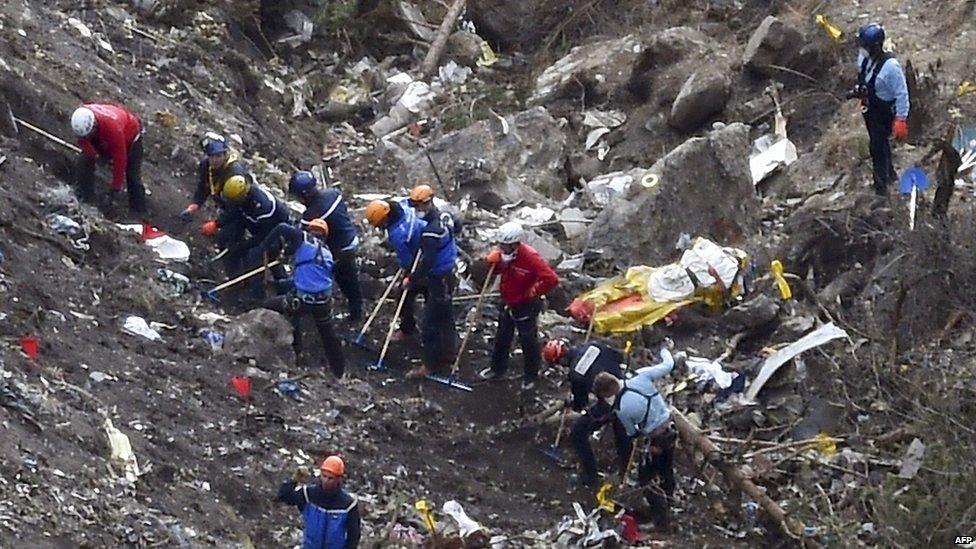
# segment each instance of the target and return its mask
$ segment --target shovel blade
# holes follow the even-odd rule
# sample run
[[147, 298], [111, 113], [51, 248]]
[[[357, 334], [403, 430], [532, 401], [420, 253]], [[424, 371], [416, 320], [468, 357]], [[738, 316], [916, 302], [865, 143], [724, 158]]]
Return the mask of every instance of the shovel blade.
[[427, 379], [450, 387], [468, 392], [473, 392], [473, 388], [471, 386], [459, 381], [453, 377], [436, 374], [429, 374], [425, 377]]
[[354, 337], [350, 336], [347, 336], [343, 338], [352, 345], [371, 352], [379, 352], [374, 346], [368, 344], [365, 340], [363, 335], [359, 334]]
[[376, 362], [367, 364], [366, 369], [372, 371], [384, 371], [388, 369], [381, 360]]
[[205, 297], [213, 304], [219, 304], [220, 300], [215, 290], [210, 290], [205, 292], [204, 293]]
[[564, 457], [560, 449], [553, 446], [551, 446], [541, 451], [547, 456], [547, 457], [558, 464], [562, 465], [564, 462]]

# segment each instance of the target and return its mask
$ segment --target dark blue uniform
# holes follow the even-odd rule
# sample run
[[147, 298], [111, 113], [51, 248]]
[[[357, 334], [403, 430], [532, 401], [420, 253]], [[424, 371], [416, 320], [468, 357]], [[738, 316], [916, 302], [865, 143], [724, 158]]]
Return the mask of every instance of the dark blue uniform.
[[327, 222], [329, 228], [328, 245], [336, 262], [334, 274], [336, 282], [348, 300], [351, 320], [355, 321], [361, 319], [363, 298], [359, 278], [357, 258], [358, 239], [356, 229], [349, 216], [346, 204], [341, 194], [332, 188], [323, 190], [316, 190], [307, 203], [302, 218], [303, 225], [314, 219], [322, 219]]
[[[256, 184], [251, 186], [243, 203], [239, 205], [228, 204], [218, 219], [219, 229], [216, 240], [218, 246], [229, 250], [223, 259], [228, 276], [236, 276], [261, 265], [264, 259], [259, 245], [278, 224], [288, 222], [288, 211], [286, 206], [265, 188]], [[255, 276], [249, 284], [253, 299], [262, 299], [264, 294], [260, 276]], [[279, 267], [272, 270], [276, 278], [284, 277], [284, 270]]]

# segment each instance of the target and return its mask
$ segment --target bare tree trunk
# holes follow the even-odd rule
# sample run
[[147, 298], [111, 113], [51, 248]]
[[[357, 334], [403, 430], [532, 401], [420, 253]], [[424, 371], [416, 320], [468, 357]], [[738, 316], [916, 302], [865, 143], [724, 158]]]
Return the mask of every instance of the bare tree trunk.
[[421, 69], [422, 75], [426, 78], [430, 77], [436, 70], [438, 66], [438, 62], [445, 48], [447, 41], [456, 22], [466, 4], [466, 0], [454, 0], [443, 20], [424, 59]]

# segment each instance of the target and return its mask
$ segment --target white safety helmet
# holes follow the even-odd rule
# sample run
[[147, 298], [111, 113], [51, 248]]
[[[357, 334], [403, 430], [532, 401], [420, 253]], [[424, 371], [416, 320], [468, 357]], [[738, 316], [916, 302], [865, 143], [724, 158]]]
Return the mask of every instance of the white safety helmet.
[[71, 114], [71, 127], [76, 136], [81, 137], [87, 137], [93, 131], [95, 124], [95, 115], [91, 109], [84, 107], [79, 107]]
[[495, 233], [495, 240], [501, 244], [514, 244], [520, 242], [524, 236], [524, 231], [521, 224], [517, 222], [507, 222], [500, 226]]

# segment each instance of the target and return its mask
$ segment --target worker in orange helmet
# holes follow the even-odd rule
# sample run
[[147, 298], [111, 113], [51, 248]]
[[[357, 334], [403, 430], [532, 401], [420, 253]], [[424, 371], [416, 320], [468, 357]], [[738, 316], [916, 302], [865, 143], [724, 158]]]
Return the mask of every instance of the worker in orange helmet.
[[338, 456], [332, 455], [325, 458], [320, 466], [320, 479], [318, 484], [298, 484], [300, 478], [306, 475], [301, 470], [292, 479], [284, 482], [279, 489], [277, 497], [279, 501], [296, 506], [302, 514], [304, 523], [304, 539], [301, 547], [311, 549], [356, 549], [359, 545], [361, 532], [360, 517], [357, 498], [343, 489], [342, 484], [345, 473], [345, 462]]

